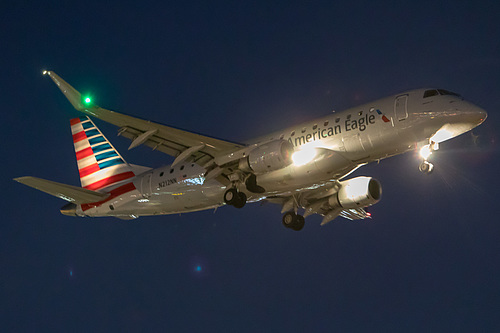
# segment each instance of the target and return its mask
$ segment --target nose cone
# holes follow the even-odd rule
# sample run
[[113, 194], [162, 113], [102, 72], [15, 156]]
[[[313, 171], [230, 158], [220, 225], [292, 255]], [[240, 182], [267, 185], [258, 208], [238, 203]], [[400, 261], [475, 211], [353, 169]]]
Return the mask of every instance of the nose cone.
[[454, 122], [458, 122], [467, 123], [470, 125], [471, 129], [479, 125], [484, 122], [487, 116], [487, 112], [481, 108], [471, 103], [466, 102], [462, 102], [462, 105], [459, 106], [457, 110], [456, 117], [454, 117]]
[[477, 125], [479, 125], [483, 123], [486, 120], [487, 116], [488, 116], [486, 111], [480, 108], [477, 108], [477, 113], [479, 120]]
[[77, 216], [76, 214], [76, 210], [77, 206], [76, 205], [72, 203], [68, 203], [60, 209], [60, 211], [63, 215], [70, 216]]
[[444, 120], [444, 125], [431, 137], [431, 141], [439, 143], [460, 135], [471, 130], [485, 121], [487, 117], [486, 111], [468, 102], [462, 102], [459, 108], [443, 112], [447, 115], [441, 120]]
[[467, 127], [466, 131], [470, 130], [483, 123], [487, 117], [487, 112], [481, 108], [471, 103], [463, 101], [458, 105], [457, 104], [454, 110], [446, 111], [450, 117], [448, 120], [450, 124], [460, 125], [465, 128]]

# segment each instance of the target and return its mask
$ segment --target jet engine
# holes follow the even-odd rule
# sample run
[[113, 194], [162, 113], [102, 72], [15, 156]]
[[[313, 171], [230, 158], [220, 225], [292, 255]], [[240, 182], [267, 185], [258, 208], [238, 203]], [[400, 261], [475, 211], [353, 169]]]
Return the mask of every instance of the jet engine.
[[252, 172], [256, 174], [260, 174], [280, 169], [286, 167], [292, 163], [293, 145], [289, 142], [285, 140], [275, 140], [258, 146], [251, 150], [246, 158], [240, 159], [239, 164], [240, 169]]
[[342, 208], [347, 209], [367, 207], [377, 203], [381, 198], [382, 189], [380, 184], [376, 179], [369, 177], [357, 177], [352, 179], [340, 182], [341, 186], [337, 193], [329, 197], [328, 200], [329, 205], [333, 208]]

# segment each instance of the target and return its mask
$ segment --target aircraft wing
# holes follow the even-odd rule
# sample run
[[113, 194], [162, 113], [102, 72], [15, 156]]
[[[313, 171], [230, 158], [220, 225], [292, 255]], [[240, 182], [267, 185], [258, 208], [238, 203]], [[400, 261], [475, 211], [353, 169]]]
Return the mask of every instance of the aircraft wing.
[[13, 179], [18, 182], [49, 194], [59, 198], [73, 203], [80, 204], [96, 202], [106, 199], [111, 194], [107, 193], [102, 193], [90, 190], [75, 186], [63, 184], [39, 178], [27, 176], [29, 177], [21, 177]]
[[89, 99], [82, 99], [82, 95], [70, 85], [55, 73], [51, 71], [44, 71], [44, 73], [50, 77], [59, 88], [75, 109], [84, 113], [120, 127], [119, 134], [133, 141], [129, 148], [130, 149], [142, 144], [165, 153], [176, 158], [173, 164], [174, 165], [188, 159], [201, 165], [206, 163], [218, 155], [225, 153], [230, 153], [244, 147], [243, 145], [206, 136], [145, 120], [102, 108], [91, 103]]

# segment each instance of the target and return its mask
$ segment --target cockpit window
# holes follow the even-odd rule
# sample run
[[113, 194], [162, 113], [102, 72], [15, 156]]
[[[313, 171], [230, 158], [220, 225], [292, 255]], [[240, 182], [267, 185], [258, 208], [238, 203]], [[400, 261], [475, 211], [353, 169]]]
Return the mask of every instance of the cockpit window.
[[442, 89], [438, 89], [439, 93], [442, 95], [450, 95], [460, 97], [462, 96], [456, 93], [452, 92], [451, 92], [447, 90]]
[[439, 94], [437, 90], [426, 90], [423, 97], [425, 98], [435, 96]]
[[441, 89], [434, 90], [434, 89], [432, 90], [426, 90], [424, 93], [424, 98], [440, 95], [448, 95], [460, 97], [462, 96], [458, 94], [447, 90]]

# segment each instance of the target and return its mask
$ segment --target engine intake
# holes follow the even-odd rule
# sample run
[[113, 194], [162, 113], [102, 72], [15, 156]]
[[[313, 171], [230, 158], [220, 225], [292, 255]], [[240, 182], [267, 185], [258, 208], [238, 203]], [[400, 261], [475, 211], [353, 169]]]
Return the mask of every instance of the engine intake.
[[341, 186], [338, 192], [334, 196], [329, 197], [328, 201], [329, 205], [333, 208], [341, 207], [347, 209], [368, 207], [380, 201], [382, 192], [381, 184], [376, 179], [369, 177], [357, 177], [352, 179], [340, 182]]

